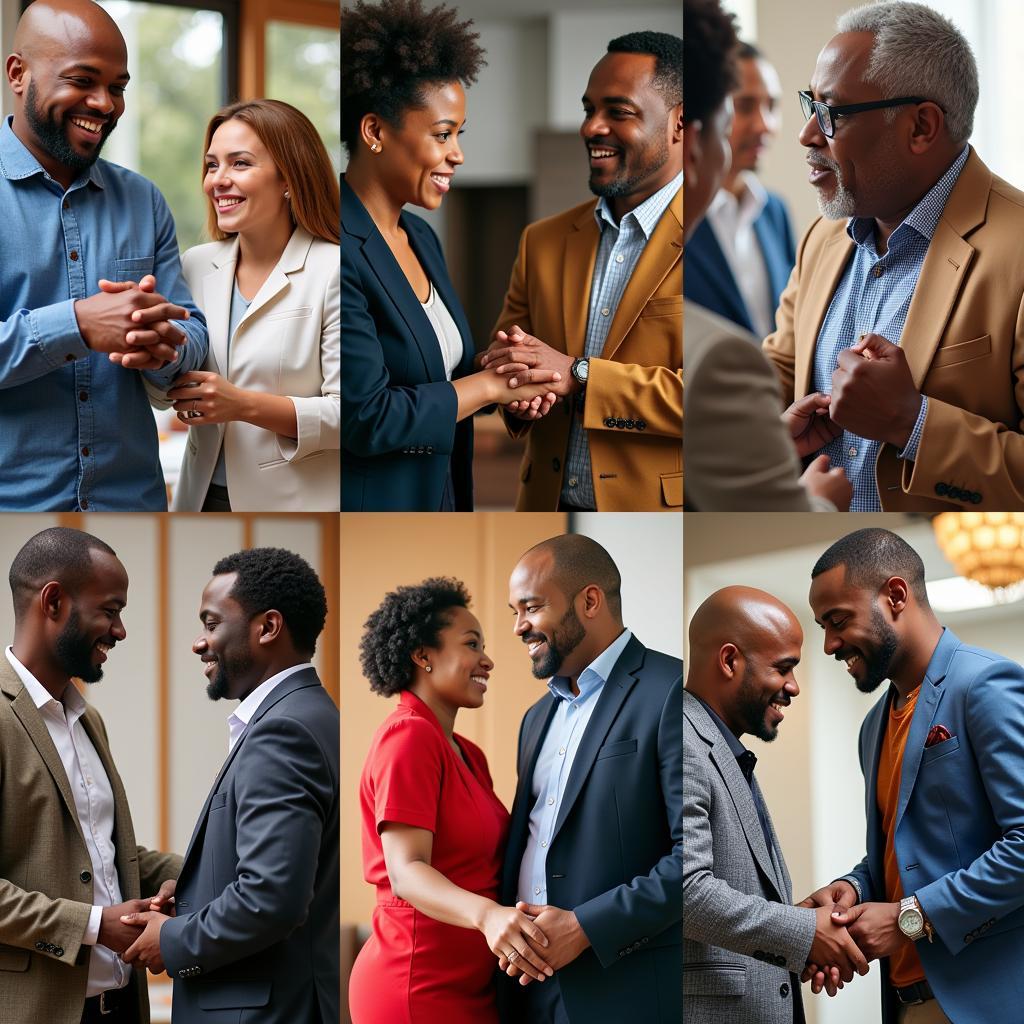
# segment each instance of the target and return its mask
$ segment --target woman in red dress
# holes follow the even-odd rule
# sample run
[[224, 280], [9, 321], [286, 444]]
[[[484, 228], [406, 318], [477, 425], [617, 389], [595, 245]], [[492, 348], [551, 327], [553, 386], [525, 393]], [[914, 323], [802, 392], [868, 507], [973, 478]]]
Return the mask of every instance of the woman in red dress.
[[349, 999], [353, 1024], [498, 1024], [494, 975], [498, 956], [508, 956], [539, 982], [553, 973], [531, 946], [542, 949], [547, 940], [528, 916], [495, 902], [510, 816], [495, 794], [484, 755], [477, 746], [453, 731], [458, 709], [481, 707], [493, 662], [485, 655], [481, 624], [469, 610], [469, 596], [463, 584], [453, 579], [435, 578], [390, 593], [367, 621], [361, 645], [361, 664], [373, 690], [385, 696], [400, 695], [400, 702], [373, 737], [360, 782], [364, 876], [378, 890], [371, 937], [358, 955], [350, 978]]

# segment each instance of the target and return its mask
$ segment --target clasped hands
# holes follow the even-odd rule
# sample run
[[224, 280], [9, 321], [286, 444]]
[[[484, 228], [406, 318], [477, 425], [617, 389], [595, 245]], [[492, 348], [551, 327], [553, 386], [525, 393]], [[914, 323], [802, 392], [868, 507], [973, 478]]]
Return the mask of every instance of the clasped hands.
[[506, 379], [508, 389], [527, 388], [536, 392], [541, 385], [550, 385], [531, 397], [499, 402], [507, 411], [523, 419], [539, 419], [548, 413], [555, 403], [576, 391], [579, 386], [571, 374], [573, 357], [558, 351], [532, 335], [527, 334], [517, 325], [512, 325], [508, 332], [499, 330], [489, 348], [477, 357], [478, 368], [488, 370]]
[[167, 880], [161, 886], [157, 894], [150, 898], [128, 900], [123, 903], [103, 908], [97, 943], [119, 954], [124, 963], [133, 963], [137, 961], [155, 973], [159, 973], [165, 969], [159, 951], [159, 930], [169, 917], [175, 914], [175, 880]]
[[172, 303], [156, 291], [156, 278], [148, 274], [138, 283], [132, 281], [114, 282], [103, 279], [98, 282], [100, 291], [86, 298], [74, 301], [74, 311], [83, 340], [90, 349], [108, 353], [109, 359], [125, 368], [139, 370], [158, 369], [177, 358], [179, 348], [186, 340], [186, 335], [172, 321], [189, 319], [187, 308]]
[[488, 912], [483, 929], [489, 947], [498, 958], [498, 968], [512, 978], [518, 977], [521, 985], [543, 980], [578, 957], [590, 944], [578, 922], [574, 912], [546, 905], [534, 905], [519, 901], [514, 908], [495, 906]]
[[840, 879], [815, 891], [797, 905], [815, 910], [817, 916], [815, 937], [801, 981], [810, 981], [813, 993], [819, 993], [824, 988], [831, 997], [856, 974], [868, 973], [868, 961], [892, 955], [906, 939], [898, 927], [899, 903], [857, 902], [856, 891], [850, 883]]

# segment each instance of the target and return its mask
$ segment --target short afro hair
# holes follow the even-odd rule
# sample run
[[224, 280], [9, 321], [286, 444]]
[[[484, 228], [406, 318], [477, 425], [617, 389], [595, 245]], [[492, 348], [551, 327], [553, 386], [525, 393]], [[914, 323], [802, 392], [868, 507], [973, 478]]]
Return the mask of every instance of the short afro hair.
[[684, 121], [690, 124], [699, 120], [706, 127], [711, 116], [720, 108], [739, 82], [735, 59], [738, 43], [733, 15], [722, 10], [719, 0], [684, 0]]
[[626, 34], [610, 41], [607, 48], [609, 53], [635, 53], [651, 55], [656, 58], [653, 86], [662, 96], [668, 108], [674, 107], [683, 101], [683, 67], [684, 45], [680, 37], [666, 33], [645, 30]]
[[570, 600], [588, 585], [597, 585], [602, 590], [607, 600], [610, 612], [617, 618], [621, 620], [621, 576], [615, 563], [605, 548], [591, 538], [581, 534], [567, 534], [545, 540], [527, 551], [523, 557], [532, 553], [549, 552], [553, 560], [553, 575], [555, 583]]
[[465, 585], [456, 579], [443, 577], [431, 577], [416, 585], [402, 586], [387, 594], [381, 604], [366, 620], [360, 646], [360, 660], [364, 674], [374, 692], [389, 697], [406, 689], [412, 684], [413, 670], [412, 653], [419, 647], [438, 647], [441, 630], [451, 623], [451, 610], [459, 607], [468, 608], [471, 600]]
[[315, 571], [303, 558], [286, 549], [263, 547], [244, 550], [221, 558], [213, 568], [213, 576], [235, 573], [237, 577], [229, 594], [251, 618], [273, 608], [281, 613], [296, 649], [311, 655], [315, 652], [316, 642], [325, 624], [327, 605], [325, 590]]
[[864, 528], [846, 535], [830, 546], [815, 563], [811, 573], [812, 579], [839, 566], [846, 566], [845, 580], [859, 588], [878, 592], [889, 578], [898, 576], [907, 582], [919, 603], [928, 608], [924, 563], [920, 556], [909, 544], [896, 534], [883, 528]]
[[70, 593], [74, 594], [89, 578], [93, 571], [91, 551], [100, 550], [116, 557], [116, 551], [97, 537], [73, 528], [53, 527], [37, 533], [26, 542], [15, 557], [8, 572], [16, 618], [21, 616], [32, 599], [47, 582], [58, 581]]
[[341, 139], [350, 156], [357, 146], [361, 120], [367, 113], [376, 113], [388, 123], [400, 127], [405, 110], [422, 107], [424, 87], [460, 81], [467, 87], [474, 82], [484, 61], [484, 52], [477, 42], [480, 34], [470, 31], [473, 21], [458, 22], [458, 11], [443, 5], [426, 11], [421, 0], [381, 0], [376, 5], [357, 0], [353, 7], [343, 7], [341, 18]]

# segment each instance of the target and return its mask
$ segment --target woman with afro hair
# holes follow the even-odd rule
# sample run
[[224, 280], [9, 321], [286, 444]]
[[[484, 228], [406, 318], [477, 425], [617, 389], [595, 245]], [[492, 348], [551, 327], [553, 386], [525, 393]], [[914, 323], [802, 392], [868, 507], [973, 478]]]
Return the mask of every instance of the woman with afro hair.
[[469, 609], [470, 597], [461, 581], [433, 578], [389, 593], [367, 621], [361, 644], [361, 664], [372, 689], [384, 697], [399, 696], [399, 703], [374, 735], [360, 781], [364, 876], [378, 891], [371, 936], [357, 957], [350, 980], [349, 1001], [353, 1024], [498, 1024], [494, 980], [498, 957], [506, 955], [540, 983], [552, 972], [531, 947], [542, 948], [547, 940], [528, 916], [496, 902], [510, 816], [494, 792], [483, 751], [453, 730], [458, 709], [481, 707], [493, 661], [485, 654], [481, 624]]
[[489, 405], [523, 401], [527, 418], [546, 412], [555, 398], [545, 385], [559, 379], [558, 373], [546, 374], [546, 381], [509, 389], [508, 379], [491, 369], [473, 372], [474, 344], [466, 318], [450, 281], [439, 240], [424, 220], [404, 210], [407, 203], [430, 210], [439, 208], [464, 158], [458, 141], [466, 120], [466, 92], [484, 62], [477, 34], [450, 7], [424, 8], [419, 0], [382, 0], [374, 5], [359, 0], [341, 13], [341, 135], [350, 160], [342, 184], [342, 509], [346, 511], [472, 511], [472, 414]]

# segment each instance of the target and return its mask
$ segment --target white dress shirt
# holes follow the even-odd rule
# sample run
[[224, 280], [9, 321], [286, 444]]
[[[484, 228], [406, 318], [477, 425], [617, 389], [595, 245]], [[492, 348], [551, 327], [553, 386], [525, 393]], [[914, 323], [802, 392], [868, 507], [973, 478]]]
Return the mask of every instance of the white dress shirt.
[[116, 865], [114, 830], [115, 811], [112, 787], [96, 750], [80, 721], [87, 708], [86, 703], [73, 684], [67, 686], [63, 702], [56, 700], [26, 667], [20, 663], [10, 646], [6, 648], [7, 658], [40, 713], [63, 766], [73, 795], [80, 828], [91, 859], [94, 903], [82, 944], [94, 946], [90, 955], [86, 999], [127, 985], [131, 970], [113, 951], [97, 944], [103, 908], [123, 902]]
[[767, 204], [768, 196], [764, 187], [753, 173], [743, 172], [740, 177], [745, 187], [738, 200], [728, 189], [721, 188], [714, 198], [706, 216], [729, 266], [752, 321], [756, 336], [761, 340], [773, 332], [776, 310], [765, 258], [753, 226]]
[[632, 635], [626, 628], [580, 675], [577, 681], [579, 695], [572, 694], [567, 677], [554, 676], [547, 685], [558, 702], [539, 753], [531, 782], [531, 793], [534, 801], [529, 820], [529, 834], [520, 867], [517, 900], [539, 905], [547, 903], [546, 858], [575, 756], [605, 684]]
[[288, 677], [301, 670], [312, 667], [308, 661], [290, 667], [267, 679], [253, 690], [228, 717], [229, 735], [228, 753], [231, 752], [255, 713], [269, 693]]

